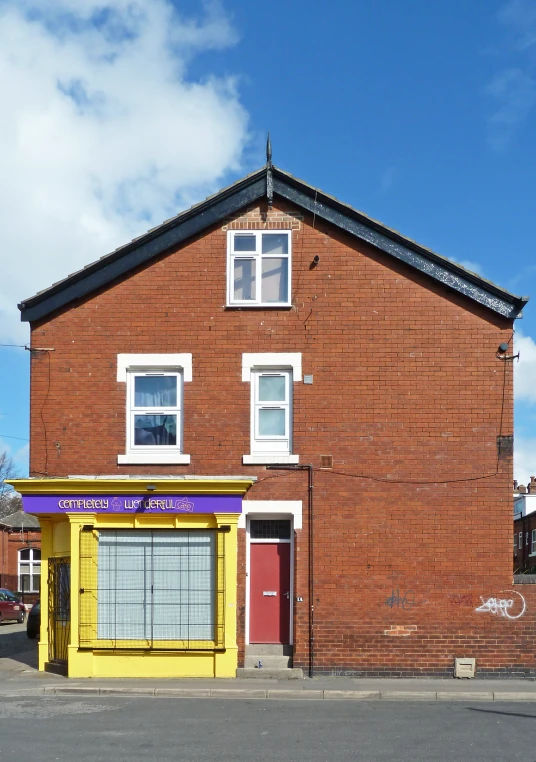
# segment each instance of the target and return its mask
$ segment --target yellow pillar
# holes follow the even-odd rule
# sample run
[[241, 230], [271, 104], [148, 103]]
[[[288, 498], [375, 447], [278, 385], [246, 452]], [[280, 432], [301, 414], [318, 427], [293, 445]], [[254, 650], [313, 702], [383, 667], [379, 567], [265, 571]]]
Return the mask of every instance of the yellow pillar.
[[214, 653], [214, 677], [235, 677], [237, 665], [237, 644], [236, 640], [237, 628], [237, 554], [238, 550], [237, 537], [237, 529], [239, 514], [215, 513], [215, 519], [218, 528], [229, 526], [231, 530], [225, 534], [225, 609], [224, 613], [225, 651], [221, 653]]
[[94, 525], [97, 519], [95, 514], [67, 513], [70, 525], [71, 571], [70, 616], [70, 640], [68, 648], [68, 677], [92, 677], [92, 667], [93, 663], [91, 651], [79, 652], [79, 613], [80, 597], [79, 593], [80, 587], [80, 530], [83, 525]]
[[48, 565], [49, 559], [53, 553], [53, 523], [50, 518], [40, 517], [41, 537], [41, 560], [40, 605], [40, 637], [38, 645], [38, 669], [44, 672], [46, 663], [49, 659], [49, 636], [48, 632], [49, 620], [49, 611], [48, 604], [49, 600], [48, 583]]

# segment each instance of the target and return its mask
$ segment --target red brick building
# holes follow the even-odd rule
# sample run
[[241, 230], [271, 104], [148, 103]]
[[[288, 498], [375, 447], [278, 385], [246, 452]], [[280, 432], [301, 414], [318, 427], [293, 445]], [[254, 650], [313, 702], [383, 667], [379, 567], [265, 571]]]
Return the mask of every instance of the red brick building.
[[0, 586], [20, 595], [24, 603], [29, 605], [35, 602], [39, 596], [40, 584], [41, 550], [41, 543], [40, 528], [38, 519], [19, 510], [7, 516], [0, 518], [0, 570]]
[[[27, 510], [39, 513], [47, 543], [43, 563], [72, 558], [71, 633], [69, 674], [120, 674], [112, 658], [121, 648], [159, 650], [167, 642], [168, 674], [206, 674], [191, 667], [193, 655], [212, 653], [214, 674], [230, 674], [231, 665], [276, 664], [275, 653], [288, 654], [294, 666], [315, 673], [370, 675], [451, 675], [455, 657], [475, 657], [478, 675], [535, 674], [536, 593], [513, 584], [511, 525], [513, 404], [511, 351], [514, 321], [526, 302], [269, 164], [264, 168], [21, 304], [22, 319], [31, 323], [31, 480], [18, 482]], [[104, 591], [112, 576], [103, 558], [132, 558], [121, 544], [146, 525], [143, 541], [155, 569], [155, 542], [169, 542], [202, 513], [216, 517], [191, 526], [228, 535], [226, 578], [209, 590], [199, 576], [195, 591], [178, 581], [165, 609], [188, 619], [189, 630], [165, 620], [171, 634], [156, 636], [137, 620], [127, 630], [110, 621]], [[205, 483], [219, 501], [225, 489], [240, 494], [240, 506], [225, 514], [207, 502], [196, 508]], [[195, 593], [217, 602], [215, 616], [176, 602]], [[119, 606], [125, 581], [139, 579], [139, 568], [133, 560], [112, 594]], [[132, 673], [153, 674], [141, 657]], [[155, 601], [150, 611], [152, 623], [163, 615]], [[209, 637], [203, 628], [214, 626], [226, 635]], [[119, 520], [128, 509], [137, 512], [124, 526]], [[207, 574], [218, 577], [207, 550]], [[41, 663], [52, 657], [44, 639]], [[487, 516], [484, 543], [481, 516]], [[85, 571], [85, 561], [100, 570]]]
[[513, 550], [515, 575], [526, 574], [536, 574], [536, 477], [532, 476], [527, 486], [519, 485], [514, 481], [514, 537]]

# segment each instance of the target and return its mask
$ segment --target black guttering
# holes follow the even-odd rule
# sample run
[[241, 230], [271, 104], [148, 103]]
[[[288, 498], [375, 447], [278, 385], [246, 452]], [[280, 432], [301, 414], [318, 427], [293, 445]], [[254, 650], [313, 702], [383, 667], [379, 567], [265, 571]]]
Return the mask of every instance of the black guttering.
[[21, 302], [18, 306], [21, 313], [21, 320], [31, 322], [38, 320], [63, 307], [74, 300], [84, 297], [170, 249], [238, 211], [243, 207], [265, 196], [266, 190], [265, 172], [262, 170], [173, 218], [108, 255], [100, 259], [36, 295]]
[[279, 170], [274, 178], [274, 193], [309, 211], [382, 251], [398, 259], [458, 292], [502, 315], [512, 319], [520, 316], [524, 305], [529, 301], [529, 297], [518, 297], [473, 273], [454, 262], [445, 258], [392, 230], [334, 198]]
[[82, 298], [217, 223], [248, 205], [266, 196], [268, 171], [272, 174], [274, 195], [284, 198], [412, 267], [457, 292], [510, 319], [518, 317], [529, 298], [515, 296], [451, 261], [425, 248], [339, 201], [273, 166], [266, 166], [115, 251], [31, 298], [22, 302], [19, 306], [22, 321], [36, 321], [77, 299]]

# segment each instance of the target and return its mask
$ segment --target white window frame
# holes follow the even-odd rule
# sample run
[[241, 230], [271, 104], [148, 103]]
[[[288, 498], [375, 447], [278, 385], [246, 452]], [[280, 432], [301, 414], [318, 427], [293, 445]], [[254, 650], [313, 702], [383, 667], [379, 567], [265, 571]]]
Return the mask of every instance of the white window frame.
[[531, 551], [530, 555], [536, 555], [536, 529], [531, 530]]
[[521, 549], [523, 546], [523, 532], [519, 532], [518, 535], [518, 549]]
[[[165, 454], [181, 452], [182, 446], [182, 427], [183, 391], [182, 372], [159, 369], [149, 369], [151, 370], [129, 371], [127, 378], [127, 453], [153, 453], [157, 450], [161, 453]], [[163, 445], [147, 446], [135, 444], [135, 432], [134, 419], [136, 415], [162, 416], [171, 415], [176, 416], [176, 445]], [[155, 378], [176, 378], [176, 388], [177, 400], [175, 406], [156, 406], [152, 407], [136, 406], [135, 401], [135, 381], [140, 378]]]
[[[295, 383], [302, 381], [302, 358], [301, 353], [242, 353], [242, 381], [250, 384], [250, 453], [243, 455], [243, 465], [294, 464], [299, 464], [299, 455], [293, 454], [293, 387]], [[268, 440], [255, 438], [256, 411], [256, 387], [258, 375], [264, 373], [271, 375], [275, 373], [288, 373], [288, 438], [286, 446], [281, 447], [281, 440], [278, 450], [270, 449]]]
[[[24, 573], [24, 576], [29, 576], [31, 589], [24, 589], [23, 593], [35, 593], [39, 592], [39, 588], [34, 588], [33, 581], [34, 576], [41, 576], [41, 551], [39, 548], [27, 547], [18, 549], [18, 576], [19, 592], [22, 592], [22, 587], [21, 585], [23, 573], [21, 571], [21, 565], [28, 567], [29, 571]], [[28, 560], [21, 560], [21, 553], [28, 550], [30, 551], [30, 556]], [[35, 551], [39, 551], [39, 559], [34, 558]]]
[[[227, 232], [227, 306], [242, 307], [255, 307], [270, 308], [291, 307], [292, 279], [292, 230], [235, 230]], [[262, 302], [262, 263], [264, 259], [276, 258], [286, 258], [288, 262], [287, 300], [282, 302]], [[250, 259], [255, 262], [256, 299], [238, 300], [234, 298], [234, 265], [235, 259]], [[262, 234], [286, 235], [288, 240], [288, 254], [262, 254]], [[247, 235], [256, 237], [256, 245], [255, 252], [234, 252], [234, 238]]]
[[[261, 370], [253, 370], [251, 380], [251, 454], [268, 454], [289, 456], [292, 451], [292, 371], [288, 369], [265, 369]], [[285, 417], [285, 433], [281, 435], [261, 435], [259, 431], [259, 422], [261, 410], [283, 410]], [[285, 399], [281, 401], [260, 401], [259, 396], [260, 379], [270, 377], [284, 378], [285, 386]]]
[[[180, 464], [189, 465], [191, 456], [183, 452], [183, 432], [184, 416], [183, 393], [184, 382], [192, 382], [192, 354], [178, 354], [118, 355], [117, 380], [126, 383], [126, 448], [124, 454], [118, 454], [118, 464]], [[158, 375], [177, 377], [177, 405], [172, 408], [135, 408], [133, 404], [134, 398], [134, 383], [137, 376]], [[134, 414], [160, 415], [167, 413], [177, 415], [177, 443], [173, 446], [152, 446], [134, 445], [134, 430], [133, 424]]]

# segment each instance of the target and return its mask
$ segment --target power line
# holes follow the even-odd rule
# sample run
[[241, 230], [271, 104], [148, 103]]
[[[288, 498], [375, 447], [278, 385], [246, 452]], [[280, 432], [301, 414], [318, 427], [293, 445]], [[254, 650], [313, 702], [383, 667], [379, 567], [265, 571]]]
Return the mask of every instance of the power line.
[[7, 435], [0, 433], [0, 437], [14, 439], [22, 441], [29, 441], [29, 439], [27, 438], [22, 438], [14, 436], [8, 435]]

